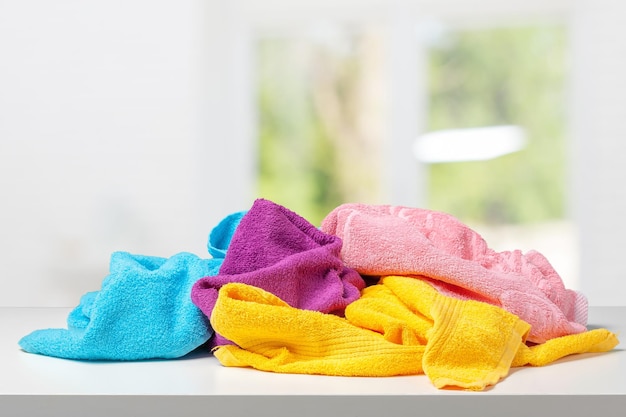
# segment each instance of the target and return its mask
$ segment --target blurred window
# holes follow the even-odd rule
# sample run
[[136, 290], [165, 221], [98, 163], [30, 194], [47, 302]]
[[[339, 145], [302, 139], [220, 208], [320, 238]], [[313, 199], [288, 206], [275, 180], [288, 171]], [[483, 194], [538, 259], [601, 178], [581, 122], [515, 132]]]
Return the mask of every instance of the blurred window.
[[257, 44], [259, 129], [260, 134], [258, 187], [260, 196], [273, 200], [290, 208], [316, 224], [331, 210], [343, 202], [358, 201], [375, 204], [380, 190], [380, 160], [382, 131], [384, 127], [381, 64], [381, 38], [375, 30], [358, 30], [325, 24], [311, 31], [290, 36], [274, 36], [260, 37]]
[[428, 205], [432, 208], [454, 214], [465, 221], [491, 225], [529, 223], [560, 219], [564, 216], [565, 153], [564, 149], [565, 105], [564, 97], [566, 34], [562, 26], [536, 26], [457, 31], [442, 36], [429, 50], [429, 98], [428, 129], [432, 131], [505, 125], [517, 125], [525, 131], [526, 143], [524, 149], [488, 160], [430, 164], [428, 184]]
[[[422, 178], [427, 197], [422, 206], [452, 214], [481, 233], [495, 250], [535, 249], [545, 254], [572, 289], [577, 287], [577, 242], [573, 225], [566, 219], [565, 190], [566, 173], [565, 98], [567, 31], [564, 25], [488, 26], [463, 29], [448, 28], [440, 24], [420, 28], [416, 20], [415, 48], [425, 47], [427, 79], [422, 98], [428, 103], [426, 115], [415, 114], [416, 121], [425, 120], [424, 133], [510, 125], [524, 132], [523, 147], [518, 146], [493, 158], [477, 160], [471, 147], [466, 161], [455, 152], [455, 162], [423, 163]], [[344, 202], [383, 203], [383, 156], [389, 146], [389, 109], [398, 108], [390, 103], [385, 31], [378, 27], [338, 25], [327, 25], [278, 36], [259, 36], [256, 44], [259, 123], [258, 188], [260, 196], [271, 199], [290, 208], [317, 225], [331, 209]]]

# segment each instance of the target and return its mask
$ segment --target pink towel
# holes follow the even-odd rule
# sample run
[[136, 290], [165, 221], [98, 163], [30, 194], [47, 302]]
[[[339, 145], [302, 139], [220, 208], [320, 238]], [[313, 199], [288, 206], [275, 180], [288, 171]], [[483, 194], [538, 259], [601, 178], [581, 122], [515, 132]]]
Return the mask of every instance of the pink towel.
[[[227, 283], [238, 282], [261, 288], [277, 296], [294, 308], [343, 315], [346, 306], [360, 297], [360, 290], [365, 287], [364, 281], [355, 270], [345, 267], [339, 256], [342, 244], [339, 238], [322, 232], [303, 218], [286, 208], [268, 200], [258, 199], [241, 220], [234, 233], [217, 276], [203, 278], [196, 282], [191, 291], [192, 300], [209, 318], [217, 299], [219, 289]], [[213, 346], [229, 342], [216, 333]]]
[[336, 208], [323, 220], [321, 229], [344, 240], [341, 255], [347, 266], [355, 269], [363, 275], [400, 275], [421, 277], [433, 284], [442, 293], [459, 298], [483, 301], [500, 306], [532, 325], [528, 340], [538, 344], [553, 338], [586, 331], [587, 301], [582, 294], [566, 289], [560, 277], [544, 256], [535, 251], [523, 254], [518, 250], [510, 252], [496, 252], [488, 247], [484, 239], [477, 233], [451, 215], [424, 209], [384, 205], [346, 204]]

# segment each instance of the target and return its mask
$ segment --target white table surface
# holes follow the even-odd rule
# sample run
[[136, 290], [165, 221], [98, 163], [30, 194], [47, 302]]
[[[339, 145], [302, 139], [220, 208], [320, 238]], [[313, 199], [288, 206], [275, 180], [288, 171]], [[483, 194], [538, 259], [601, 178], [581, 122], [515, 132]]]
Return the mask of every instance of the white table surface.
[[[626, 352], [622, 343], [609, 353], [575, 355], [541, 368], [514, 368], [507, 377], [486, 391], [436, 390], [425, 375], [381, 378], [340, 377], [277, 374], [248, 369], [223, 367], [208, 351], [194, 352], [181, 359], [132, 362], [91, 362], [67, 360], [25, 353], [17, 345], [18, 339], [34, 330], [45, 328], [64, 328], [69, 308], [5, 308], [0, 309], [0, 417], [49, 415], [80, 416], [118, 415], [146, 416], [221, 415], [322, 416], [326, 415], [357, 416], [418, 415], [417, 410], [434, 412], [438, 414], [489, 415], [590, 415], [602, 408], [602, 415], [626, 415]], [[603, 327], [622, 335], [626, 334], [626, 307], [591, 307], [589, 313], [589, 328]]]

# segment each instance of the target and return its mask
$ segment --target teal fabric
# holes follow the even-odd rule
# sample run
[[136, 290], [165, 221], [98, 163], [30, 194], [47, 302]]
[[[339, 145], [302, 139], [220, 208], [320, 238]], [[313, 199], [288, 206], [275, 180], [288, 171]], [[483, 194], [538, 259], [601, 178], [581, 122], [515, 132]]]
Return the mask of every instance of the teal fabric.
[[100, 291], [89, 292], [82, 296], [78, 305], [68, 314], [67, 329], [47, 329], [37, 330], [24, 337], [18, 342], [23, 350], [32, 353], [69, 359], [90, 360], [134, 360], [181, 357], [207, 342], [213, 333], [208, 318], [192, 303], [190, 294], [193, 284], [201, 278], [217, 275], [231, 240], [232, 236], [245, 212], [237, 212], [226, 217], [211, 231], [207, 247], [212, 259], [202, 259], [195, 255], [183, 252], [168, 258], [131, 254], [127, 252], [114, 252], [110, 260], [110, 274], [103, 280]]
[[213, 229], [209, 235], [209, 238], [207, 246], [209, 254], [214, 258], [218, 258], [223, 259], [229, 246], [234, 233], [242, 219], [247, 212], [248, 211], [239, 211], [231, 214], [227, 216]]
[[213, 333], [206, 317], [190, 300], [191, 287], [200, 278], [217, 274], [223, 259], [202, 259], [190, 253], [180, 253], [168, 259], [164, 258], [132, 254], [125, 252], [114, 252], [110, 261], [110, 273], [104, 280], [100, 291], [86, 293], [78, 306], [71, 311], [67, 319], [67, 329], [49, 329], [37, 330], [19, 340], [20, 347], [27, 352], [69, 359], [96, 360], [134, 360], [158, 358], [175, 358], [183, 356], [205, 343]]

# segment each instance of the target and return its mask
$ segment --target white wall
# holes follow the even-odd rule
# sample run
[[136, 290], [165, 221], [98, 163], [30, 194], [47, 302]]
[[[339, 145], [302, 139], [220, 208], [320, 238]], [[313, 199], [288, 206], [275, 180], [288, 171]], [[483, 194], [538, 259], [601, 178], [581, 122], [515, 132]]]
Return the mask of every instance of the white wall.
[[[253, 197], [254, 127], [251, 39], [246, 19], [255, 15], [259, 2], [227, 0], [128, 0], [124, 1], [38, 0], [0, 0], [0, 305], [75, 305], [83, 292], [96, 289], [107, 272], [110, 253], [116, 250], [163, 256], [186, 250], [203, 256], [209, 230], [226, 214], [249, 207]], [[450, 0], [443, 2], [422, 2], [430, 7], [441, 5], [462, 21], [461, 11], [482, 15], [478, 6], [498, 5], [498, 13], [506, 15], [505, 4], [529, 5], [539, 13], [544, 5], [553, 14], [573, 9], [572, 78], [572, 212], [579, 228], [581, 285], [593, 305], [626, 304], [626, 285], [621, 261], [625, 228], [626, 198], [624, 156], [626, 152], [626, 44], [624, 3], [618, 0], [491, 2], [487, 0], [461, 2], [466, 8], [455, 8]], [[374, 7], [385, 5], [385, 1], [371, 0]], [[397, 4], [421, 3], [409, 0]]]
[[626, 3], [619, 0], [578, 0], [572, 18], [571, 112], [572, 154], [572, 208], [574, 218], [579, 227], [580, 247], [580, 273], [583, 292], [588, 296], [590, 303], [598, 305], [626, 305], [626, 270], [623, 265], [626, 247], [626, 224], [624, 220], [626, 212], [626, 72]]
[[[214, 22], [223, 22], [223, 16], [210, 13], [212, 2], [148, 0], [86, 2], [78, 0], [1, 0], [0, 5], [0, 243], [0, 305], [75, 305], [83, 292], [97, 289], [107, 272], [110, 253], [118, 249], [149, 255], [168, 256], [184, 250], [206, 256], [206, 242], [209, 231], [225, 214], [248, 207], [249, 193], [239, 175], [251, 165], [239, 166], [243, 158], [221, 143], [230, 143], [228, 110], [221, 110], [227, 100], [209, 95], [215, 85], [229, 85], [228, 72], [218, 65], [224, 58], [214, 53], [215, 63], [206, 61], [206, 30]], [[221, 38], [225, 51], [231, 39]]]

